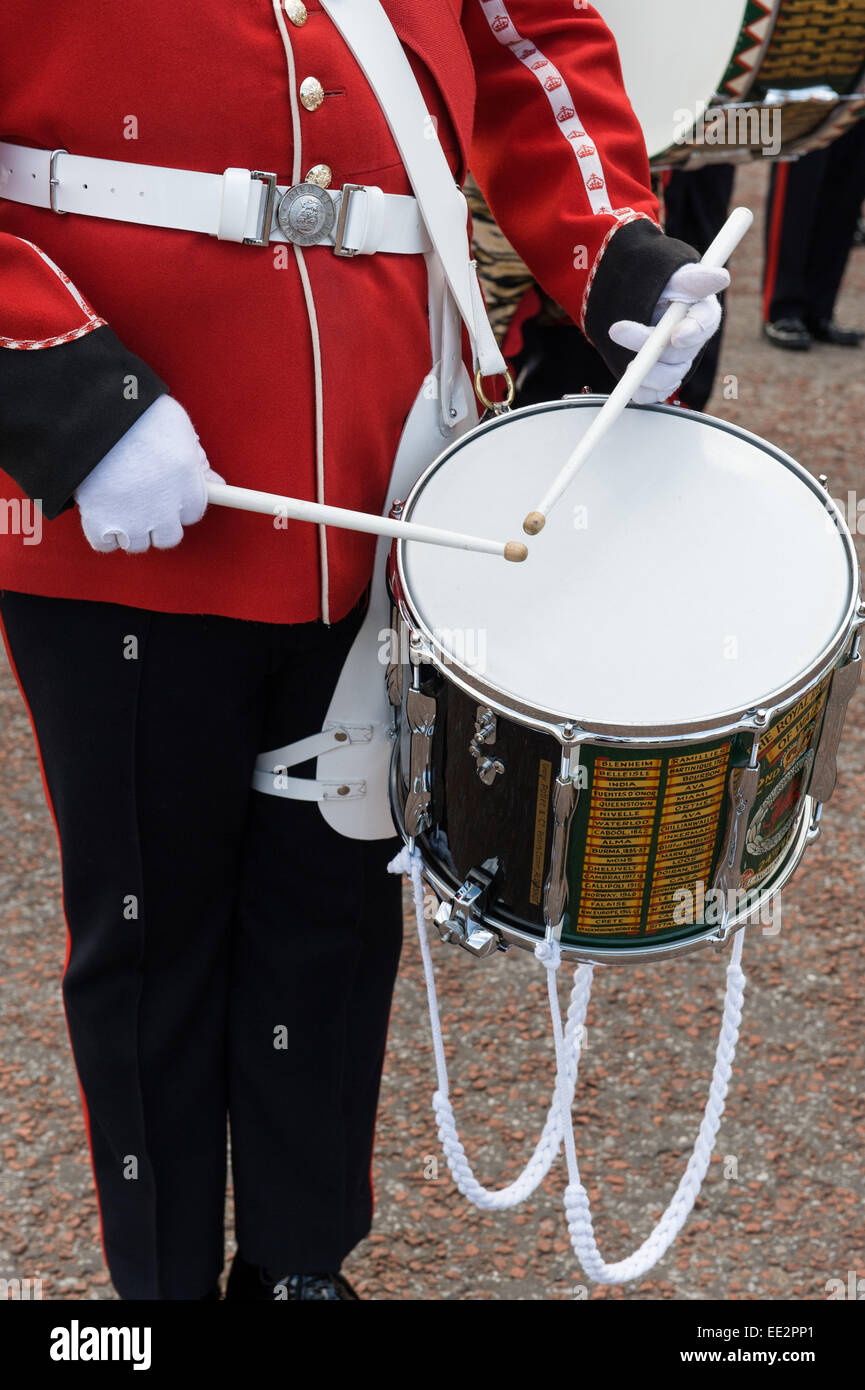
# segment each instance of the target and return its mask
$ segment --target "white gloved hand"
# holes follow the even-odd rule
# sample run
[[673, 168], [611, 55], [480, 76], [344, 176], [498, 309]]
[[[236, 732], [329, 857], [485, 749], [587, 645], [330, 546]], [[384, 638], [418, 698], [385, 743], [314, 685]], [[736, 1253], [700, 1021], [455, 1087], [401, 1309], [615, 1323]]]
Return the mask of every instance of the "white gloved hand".
[[117, 549], [140, 554], [151, 547], [168, 548], [176, 546], [183, 538], [183, 527], [196, 523], [203, 516], [207, 503], [206, 483], [225, 481], [211, 469], [186, 410], [172, 397], [164, 394], [153, 402], [83, 481], [74, 493], [85, 535], [93, 550], [106, 553]]
[[658, 363], [652, 368], [633, 398], [638, 405], [664, 402], [679, 389], [696, 357], [721, 326], [722, 312], [717, 295], [730, 285], [730, 275], [726, 269], [710, 269], [697, 262], [684, 264], [672, 276], [660, 297], [649, 326], [630, 320], [619, 321], [610, 326], [609, 337], [618, 345], [636, 353], [643, 347], [651, 332], [672, 302], [684, 302], [690, 306], [687, 315], [676, 328]]

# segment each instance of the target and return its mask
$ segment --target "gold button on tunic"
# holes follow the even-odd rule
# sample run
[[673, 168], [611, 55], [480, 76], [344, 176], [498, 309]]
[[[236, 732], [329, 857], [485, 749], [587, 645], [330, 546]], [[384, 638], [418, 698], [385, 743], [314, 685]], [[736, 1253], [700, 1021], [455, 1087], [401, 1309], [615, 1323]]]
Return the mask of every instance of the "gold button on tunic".
[[306, 77], [301, 83], [299, 91], [301, 103], [307, 111], [316, 111], [324, 101], [324, 90], [320, 81], [313, 77]]

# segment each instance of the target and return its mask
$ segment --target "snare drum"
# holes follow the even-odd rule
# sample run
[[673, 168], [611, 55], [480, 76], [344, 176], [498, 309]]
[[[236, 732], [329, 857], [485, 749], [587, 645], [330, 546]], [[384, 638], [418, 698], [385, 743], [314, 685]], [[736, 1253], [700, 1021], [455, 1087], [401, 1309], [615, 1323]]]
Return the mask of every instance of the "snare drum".
[[[717, 0], [698, 9], [691, 0], [656, 0], [650, 5], [634, 5], [633, 0], [597, 0], [596, 7], [617, 38], [627, 92], [643, 127], [650, 159], [656, 167], [757, 157], [778, 137], [781, 157], [796, 155], [834, 138], [863, 107], [862, 80], [865, 69], [865, 0], [846, 0], [842, 6], [831, 0]], [[694, 138], [701, 109], [724, 107], [717, 128], [698, 143]]]
[[[820, 807], [835, 787], [835, 757], [847, 704], [860, 671], [858, 632], [865, 618], [854, 546], [836, 504], [802, 466], [773, 446], [726, 422], [669, 407], [631, 408], [599, 446], [534, 541], [526, 564], [511, 567], [485, 556], [399, 541], [391, 556], [394, 641], [387, 681], [398, 727], [391, 772], [391, 801], [397, 825], [422, 853], [425, 876], [443, 903], [436, 919], [442, 935], [482, 955], [512, 944], [530, 947], [550, 932], [578, 959], [606, 960], [660, 956], [723, 940], [786, 882], [818, 827]], [[580, 397], [527, 408], [483, 424], [454, 444], [417, 482], [403, 507], [406, 520], [512, 535], [600, 409], [601, 397]]]

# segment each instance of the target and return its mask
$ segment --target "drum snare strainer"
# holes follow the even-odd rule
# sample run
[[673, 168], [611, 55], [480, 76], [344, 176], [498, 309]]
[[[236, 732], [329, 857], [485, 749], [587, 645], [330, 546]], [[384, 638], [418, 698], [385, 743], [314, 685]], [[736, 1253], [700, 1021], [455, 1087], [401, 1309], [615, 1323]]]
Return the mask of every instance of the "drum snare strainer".
[[[662, 1254], [687, 1216], [708, 1163], [730, 1069], [744, 982], [737, 934], [709, 1108], [688, 1173], [656, 1232], [630, 1260], [606, 1266], [596, 1248], [568, 1118], [593, 963], [666, 958], [709, 944], [721, 946], [772, 900], [818, 832], [822, 806], [834, 790], [837, 752], [847, 705], [860, 673], [859, 636], [865, 616], [852, 537], [825, 487], [782, 451], [731, 424], [670, 407], [627, 409], [564, 497], [522, 566], [500, 566], [486, 557], [399, 541], [391, 563], [395, 642], [387, 680], [396, 722], [390, 793], [394, 817], [410, 849], [399, 863], [414, 877], [422, 949], [430, 956], [422, 919], [421, 873], [442, 902], [435, 922], [442, 936], [483, 957], [516, 946], [534, 950], [548, 968], [560, 1076], [542, 1140], [522, 1179], [496, 1194], [475, 1183], [452, 1124], [441, 1040], [436, 1111], [450, 1164], [460, 1189], [482, 1206], [509, 1206], [535, 1188], [564, 1141], [571, 1178], [566, 1204], [574, 1246], [587, 1272], [608, 1283], [639, 1276]], [[523, 409], [481, 425], [447, 450], [418, 480], [404, 506], [405, 519], [430, 525], [465, 524], [489, 534], [508, 534], [548, 484], [599, 410], [599, 398], [581, 397]], [[554, 972], [562, 956], [582, 961], [565, 1036], [561, 1035]]]

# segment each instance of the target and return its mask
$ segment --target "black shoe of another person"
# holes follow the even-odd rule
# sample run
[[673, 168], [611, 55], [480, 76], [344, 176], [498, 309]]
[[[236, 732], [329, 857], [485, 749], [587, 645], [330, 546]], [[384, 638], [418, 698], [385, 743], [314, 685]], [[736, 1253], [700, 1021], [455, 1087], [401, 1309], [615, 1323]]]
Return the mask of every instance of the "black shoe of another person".
[[[327, 1273], [297, 1274], [284, 1276], [275, 1286], [275, 1298], [285, 1297], [289, 1301], [307, 1300], [330, 1301], [359, 1301], [359, 1296], [340, 1272]], [[281, 1287], [285, 1287], [285, 1295], [281, 1294]]]
[[859, 347], [865, 337], [865, 332], [857, 329], [844, 329], [833, 321], [824, 319], [818, 321], [810, 327], [813, 338], [817, 341], [840, 347]]
[[289, 1274], [280, 1275], [249, 1263], [238, 1253], [233, 1262], [226, 1289], [226, 1301], [294, 1301], [307, 1300], [330, 1301], [359, 1301], [359, 1296], [340, 1272]]
[[772, 345], [784, 349], [794, 351], [802, 351], [809, 350], [812, 345], [812, 336], [802, 319], [793, 317], [763, 323], [763, 334]]

